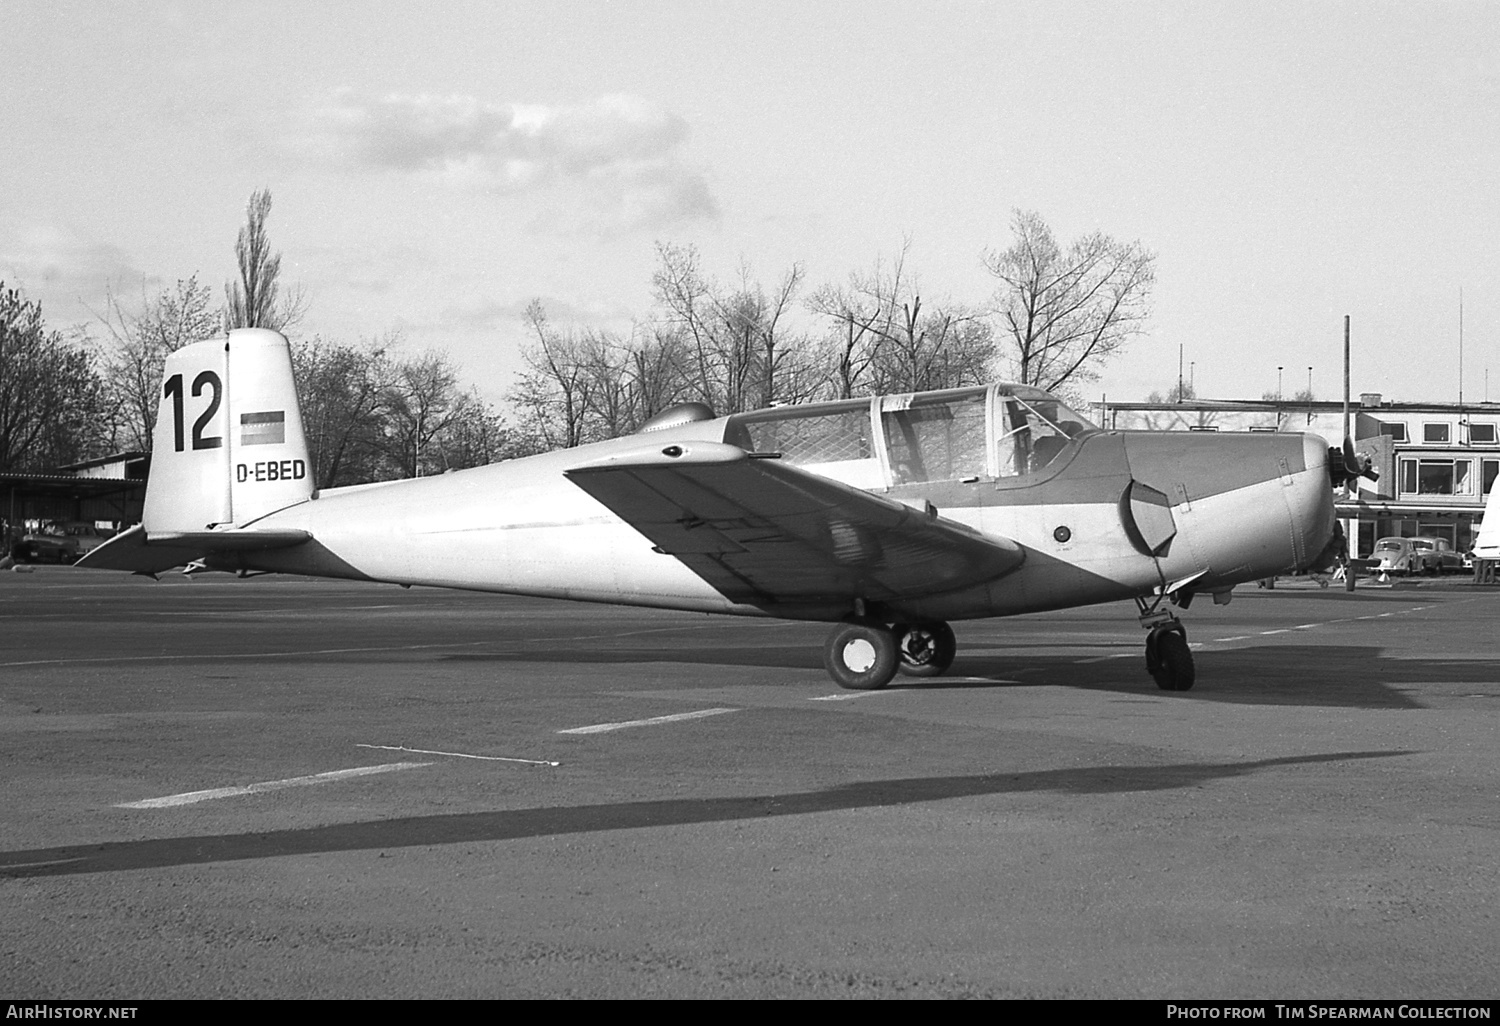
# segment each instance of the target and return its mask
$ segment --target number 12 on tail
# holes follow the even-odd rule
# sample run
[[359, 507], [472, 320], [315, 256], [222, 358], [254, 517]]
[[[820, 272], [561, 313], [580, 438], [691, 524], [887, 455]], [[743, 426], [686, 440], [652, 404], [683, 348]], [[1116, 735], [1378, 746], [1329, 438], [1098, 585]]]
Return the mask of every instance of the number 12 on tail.
[[[207, 387], [212, 393], [207, 407], [194, 423], [192, 431], [192, 449], [197, 450], [223, 447], [223, 436], [213, 435], [205, 436], [203, 432], [219, 410], [222, 396], [222, 383], [218, 374], [211, 370], [204, 370], [194, 379], [191, 388], [191, 393], [194, 398], [201, 396]], [[173, 400], [174, 449], [179, 452], [184, 451], [184, 407], [183, 376], [175, 373], [164, 382], [163, 397]]]

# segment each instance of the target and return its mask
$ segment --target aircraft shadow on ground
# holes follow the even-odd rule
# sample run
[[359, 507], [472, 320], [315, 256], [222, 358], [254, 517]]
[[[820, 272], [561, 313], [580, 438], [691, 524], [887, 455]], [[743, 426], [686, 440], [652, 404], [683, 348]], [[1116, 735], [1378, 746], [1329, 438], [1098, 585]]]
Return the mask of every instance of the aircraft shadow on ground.
[[1159, 692], [1145, 668], [1144, 651], [1088, 664], [1069, 657], [1028, 657], [1026, 662], [980, 654], [955, 661], [952, 674], [967, 676], [1021, 677], [1026, 685], [1049, 685], [1120, 692], [1169, 694], [1174, 699], [1256, 705], [1345, 707], [1368, 709], [1424, 709], [1421, 699], [1402, 689], [1419, 689], [1421, 684], [1463, 682], [1491, 685], [1500, 680], [1500, 660], [1394, 659], [1384, 656], [1379, 647], [1319, 645], [1260, 645], [1241, 648], [1195, 651], [1196, 683], [1190, 692]]
[[[1500, 680], [1500, 660], [1392, 659], [1373, 646], [1265, 644], [1194, 652], [1198, 680], [1192, 691], [1170, 693], [1176, 699], [1258, 705], [1327, 706], [1372, 709], [1423, 709], [1422, 701], [1397, 688], [1423, 684], [1465, 682], [1489, 686]], [[927, 690], [1047, 685], [1138, 694], [1161, 694], [1144, 668], [1144, 649], [1121, 651], [1118, 647], [1074, 646], [1094, 662], [1081, 662], [1077, 654], [1058, 654], [1054, 644], [1051, 654], [960, 654], [948, 676], [923, 679], [898, 676], [891, 686]], [[737, 647], [651, 647], [600, 646], [567, 650], [556, 648], [438, 656], [441, 661], [523, 662], [578, 665], [654, 663], [753, 667], [823, 671], [819, 649], [806, 645], [775, 644]], [[1121, 652], [1119, 658], [1097, 659], [1100, 652]], [[1029, 643], [1005, 648], [1008, 653], [1034, 647]]]
[[1186, 763], [1158, 766], [1103, 766], [961, 776], [907, 778], [862, 782], [795, 794], [672, 799], [436, 815], [265, 832], [179, 837], [0, 852], [0, 877], [43, 877], [126, 871], [287, 856], [513, 840], [559, 835], [724, 822], [867, 808], [908, 805], [948, 799], [1043, 792], [1090, 795], [1173, 790], [1283, 767], [1399, 757], [1410, 750], [1323, 753], [1227, 763]]

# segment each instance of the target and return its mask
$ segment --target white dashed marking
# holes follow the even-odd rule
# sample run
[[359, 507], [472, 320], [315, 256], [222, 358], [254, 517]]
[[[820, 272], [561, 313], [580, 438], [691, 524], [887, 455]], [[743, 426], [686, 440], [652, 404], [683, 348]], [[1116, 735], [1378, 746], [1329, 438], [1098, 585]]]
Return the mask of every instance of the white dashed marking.
[[400, 762], [373, 766], [360, 767], [311, 775], [257, 783], [236, 787], [228, 787], [188, 792], [157, 798], [117, 804], [116, 808], [137, 809], [166, 808], [217, 799], [330, 782], [433, 765], [429, 763]]
[[486, 761], [500, 761], [556, 767], [561, 764], [556, 761], [527, 759], [520, 758], [488, 756], [441, 751], [412, 749], [404, 746], [394, 746], [363, 744], [357, 744], [356, 747], [372, 749], [404, 752], [414, 754], [427, 754]]
[[738, 711], [733, 708], [718, 707], [708, 709], [629, 721], [598, 724], [556, 731], [560, 734], [592, 734], [637, 727], [696, 719]]

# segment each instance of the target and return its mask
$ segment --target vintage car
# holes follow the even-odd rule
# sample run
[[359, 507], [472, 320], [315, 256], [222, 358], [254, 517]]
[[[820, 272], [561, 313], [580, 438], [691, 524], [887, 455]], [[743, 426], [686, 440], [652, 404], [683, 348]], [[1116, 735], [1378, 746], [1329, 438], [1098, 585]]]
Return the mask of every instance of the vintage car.
[[43, 520], [34, 529], [24, 534], [13, 548], [12, 555], [17, 562], [32, 563], [71, 563], [107, 540], [109, 534], [100, 531], [91, 523], [76, 521], [61, 522]]
[[1378, 560], [1373, 572], [1382, 573], [1421, 574], [1435, 575], [1447, 572], [1462, 572], [1463, 558], [1445, 538], [1424, 536], [1412, 538], [1388, 537], [1377, 540], [1371, 559]]
[[24, 533], [14, 546], [12, 554], [17, 563], [70, 563], [76, 561], [81, 554], [77, 539], [67, 534], [62, 524], [54, 521], [41, 521], [35, 528]]

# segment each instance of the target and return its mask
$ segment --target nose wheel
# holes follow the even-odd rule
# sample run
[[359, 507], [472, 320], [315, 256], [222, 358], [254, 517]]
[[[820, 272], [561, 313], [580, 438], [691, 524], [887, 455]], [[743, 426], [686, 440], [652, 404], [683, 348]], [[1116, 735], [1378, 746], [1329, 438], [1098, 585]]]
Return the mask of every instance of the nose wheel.
[[1192, 654], [1187, 642], [1185, 629], [1180, 622], [1174, 620], [1169, 623], [1153, 627], [1148, 635], [1146, 646], [1146, 663], [1148, 671], [1161, 689], [1171, 691], [1185, 691], [1191, 689], [1195, 681], [1195, 669]]

